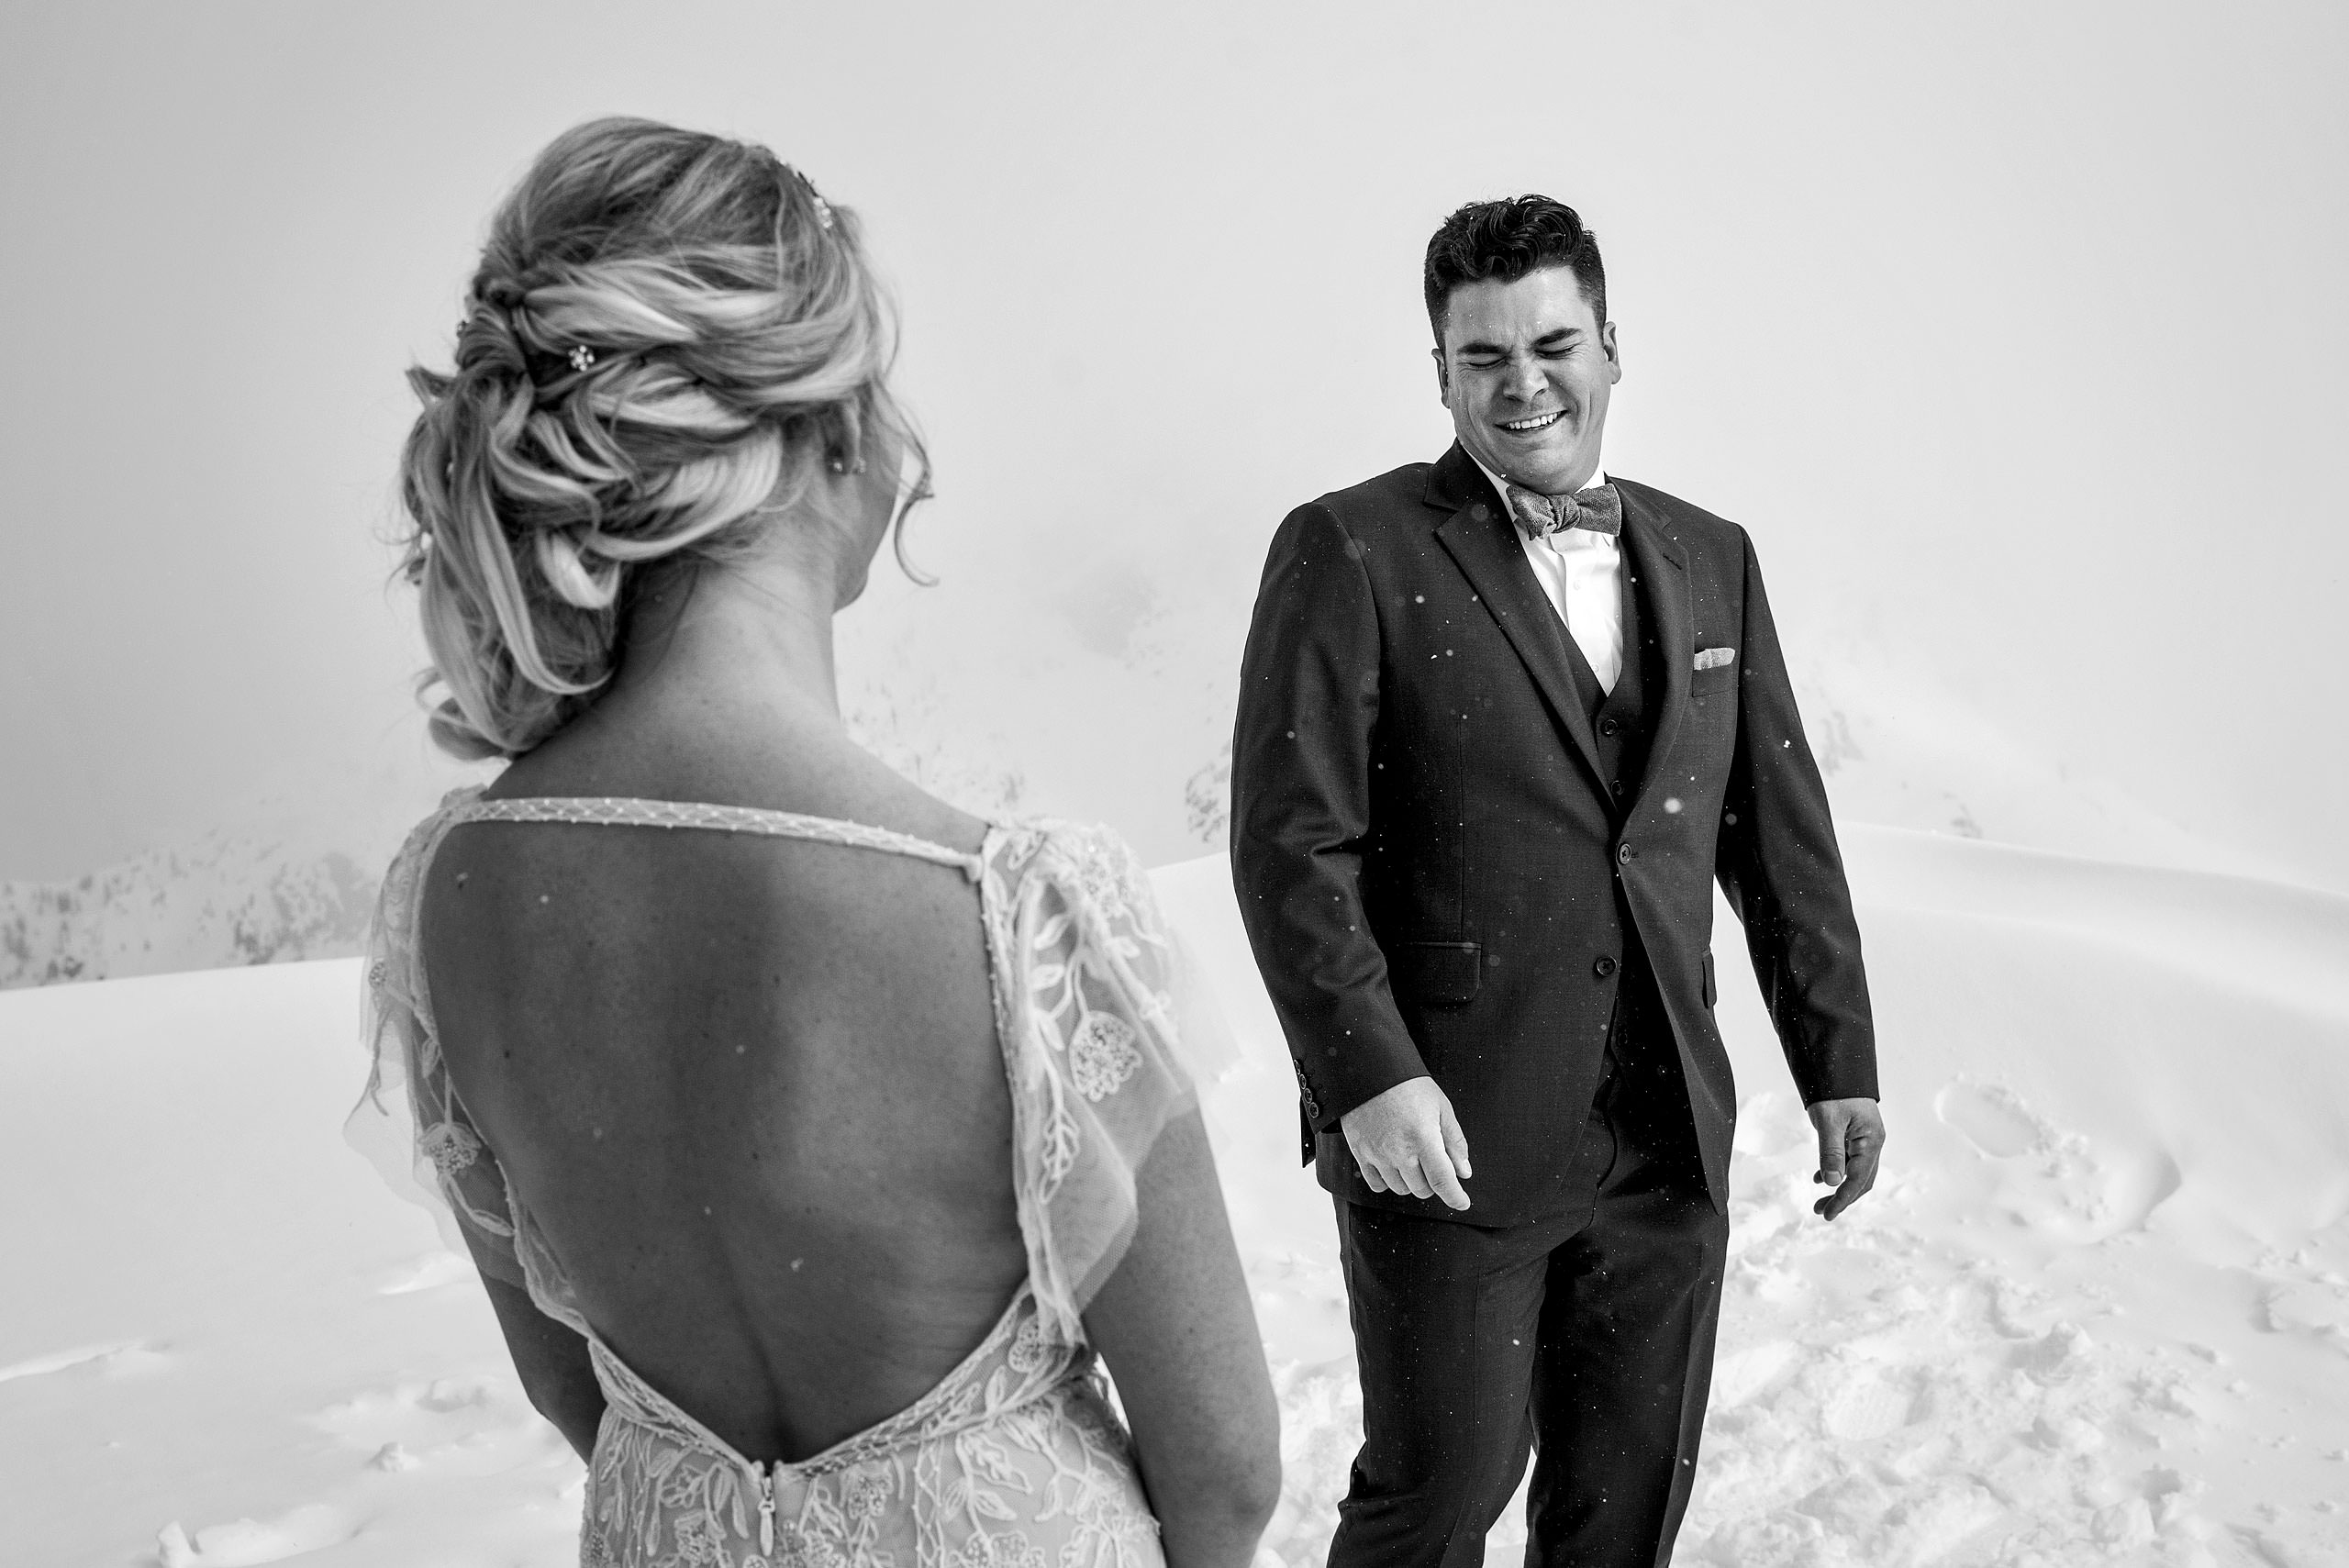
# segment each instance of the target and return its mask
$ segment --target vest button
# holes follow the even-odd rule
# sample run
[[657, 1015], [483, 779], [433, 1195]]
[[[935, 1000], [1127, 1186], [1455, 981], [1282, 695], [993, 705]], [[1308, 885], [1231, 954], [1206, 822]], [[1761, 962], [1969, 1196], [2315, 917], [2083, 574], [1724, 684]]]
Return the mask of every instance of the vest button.
[[1599, 721], [1598, 728], [1600, 735], [1611, 737], [1617, 733], [1620, 728], [1619, 721], [1612, 717], [1606, 717]]
[[1617, 969], [1617, 962], [1612, 956], [1601, 955], [1594, 962], [1594, 973], [1602, 979], [1610, 976]]
[[1635, 857], [1635, 851], [1630, 843], [1624, 843], [1619, 847], [1617, 857], [1619, 863], [1627, 864]]

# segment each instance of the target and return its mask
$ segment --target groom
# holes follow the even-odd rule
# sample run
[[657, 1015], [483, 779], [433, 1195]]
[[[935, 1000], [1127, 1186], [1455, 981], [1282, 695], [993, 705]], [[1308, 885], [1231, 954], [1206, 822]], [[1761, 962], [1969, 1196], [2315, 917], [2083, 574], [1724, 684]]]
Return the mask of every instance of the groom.
[[1232, 772], [1233, 865], [1243, 917], [1296, 1062], [1308, 1158], [1333, 1199], [1364, 1399], [1364, 1435], [1330, 1552], [1332, 1568], [1474, 1564], [1533, 1450], [1528, 1564], [1665, 1563], [1692, 1485], [1721, 1285], [1734, 1087], [1714, 1018], [1711, 882], [1731, 899], [1818, 1140], [1829, 1220], [1869, 1189], [1884, 1137], [1861, 949], [1820, 780], [1805, 740], [1750, 539], [1736, 525], [1599, 468], [1605, 417], [1621, 366], [1597, 242], [1568, 206], [1531, 196], [1461, 207], [1430, 241], [1422, 278], [1452, 449], [1295, 509], [1273, 539], [1245, 652]]

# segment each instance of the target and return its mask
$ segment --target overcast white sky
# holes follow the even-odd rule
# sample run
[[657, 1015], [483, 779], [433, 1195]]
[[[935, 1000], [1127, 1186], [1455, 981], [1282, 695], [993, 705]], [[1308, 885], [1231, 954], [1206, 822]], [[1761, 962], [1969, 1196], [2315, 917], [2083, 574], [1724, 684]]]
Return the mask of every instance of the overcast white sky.
[[1443, 448], [1416, 279], [1427, 232], [1458, 201], [1538, 188], [1577, 205], [1602, 239], [1625, 358], [1606, 462], [1750, 527], [1797, 661], [1866, 662], [1961, 695], [2032, 751], [2314, 882], [2349, 888], [2343, 706], [2349, 231], [2349, 7], [2309, 5], [124, 5], [15, 0], [0, 28], [0, 877], [61, 877], [225, 826], [375, 846], [459, 772], [432, 763], [406, 692], [420, 653], [405, 596], [384, 592], [394, 454], [411, 411], [399, 373], [413, 356], [440, 361], [486, 212], [540, 144], [579, 117], [625, 110], [763, 139], [863, 215], [906, 307], [904, 387], [930, 431], [941, 492], [913, 542], [942, 586], [918, 592], [886, 573], [843, 629], [848, 695], [871, 722], [973, 777], [1019, 772], [1027, 806], [1113, 820], [1154, 861], [1187, 852], [1181, 785], [1226, 735], [1240, 640], [1266, 536], [1291, 505]]

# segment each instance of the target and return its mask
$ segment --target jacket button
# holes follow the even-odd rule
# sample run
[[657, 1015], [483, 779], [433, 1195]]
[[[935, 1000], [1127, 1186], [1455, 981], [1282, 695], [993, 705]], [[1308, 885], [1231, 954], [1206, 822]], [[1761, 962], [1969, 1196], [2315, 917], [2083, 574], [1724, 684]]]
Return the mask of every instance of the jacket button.
[[1627, 864], [1635, 857], [1634, 848], [1628, 842], [1620, 846], [1617, 854], [1618, 863]]
[[1612, 794], [1620, 797], [1625, 793], [1625, 785], [1620, 779], [1611, 782], [1610, 788]]
[[1601, 955], [1594, 962], [1594, 973], [1600, 978], [1609, 977], [1617, 969], [1617, 962], [1612, 956]]

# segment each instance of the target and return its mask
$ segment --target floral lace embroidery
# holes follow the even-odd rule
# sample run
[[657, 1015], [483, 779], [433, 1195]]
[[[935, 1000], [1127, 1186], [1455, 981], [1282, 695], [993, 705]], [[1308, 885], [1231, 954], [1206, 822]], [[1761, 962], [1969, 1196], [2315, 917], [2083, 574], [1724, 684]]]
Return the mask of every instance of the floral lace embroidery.
[[[1141, 869], [1123, 842], [1105, 829], [1057, 824], [1008, 834], [1001, 860], [1024, 873], [1024, 884], [1037, 888], [1041, 909], [1026, 944], [1032, 953], [1027, 981], [1035, 1015], [1033, 1033], [1066, 1066], [1053, 1070], [1086, 1098], [1097, 1102], [1121, 1087], [1142, 1063], [1134, 1021], [1152, 1026], [1172, 1040], [1174, 1006], [1165, 990], [1141, 978], [1165, 974], [1171, 957]], [[1084, 1137], [1055, 1093], [1041, 1142], [1046, 1198], [1073, 1168]], [[1013, 1025], [1007, 1039], [1027, 1034]]]
[[1030, 1542], [1025, 1533], [1014, 1530], [992, 1535], [975, 1535], [964, 1550], [957, 1553], [954, 1560], [959, 1568], [1044, 1568], [1044, 1555]]
[[1120, 1087], [1142, 1064], [1133, 1028], [1113, 1015], [1096, 1013], [1083, 1019], [1068, 1047], [1074, 1085], [1089, 1100], [1098, 1101]]
[[483, 1146], [479, 1138], [467, 1128], [453, 1122], [444, 1121], [427, 1129], [419, 1140], [419, 1151], [443, 1177], [453, 1176], [473, 1164], [480, 1155]]
[[1008, 1363], [1015, 1373], [1032, 1373], [1043, 1365], [1052, 1350], [1040, 1320], [1030, 1317], [1021, 1324], [1008, 1358]]

